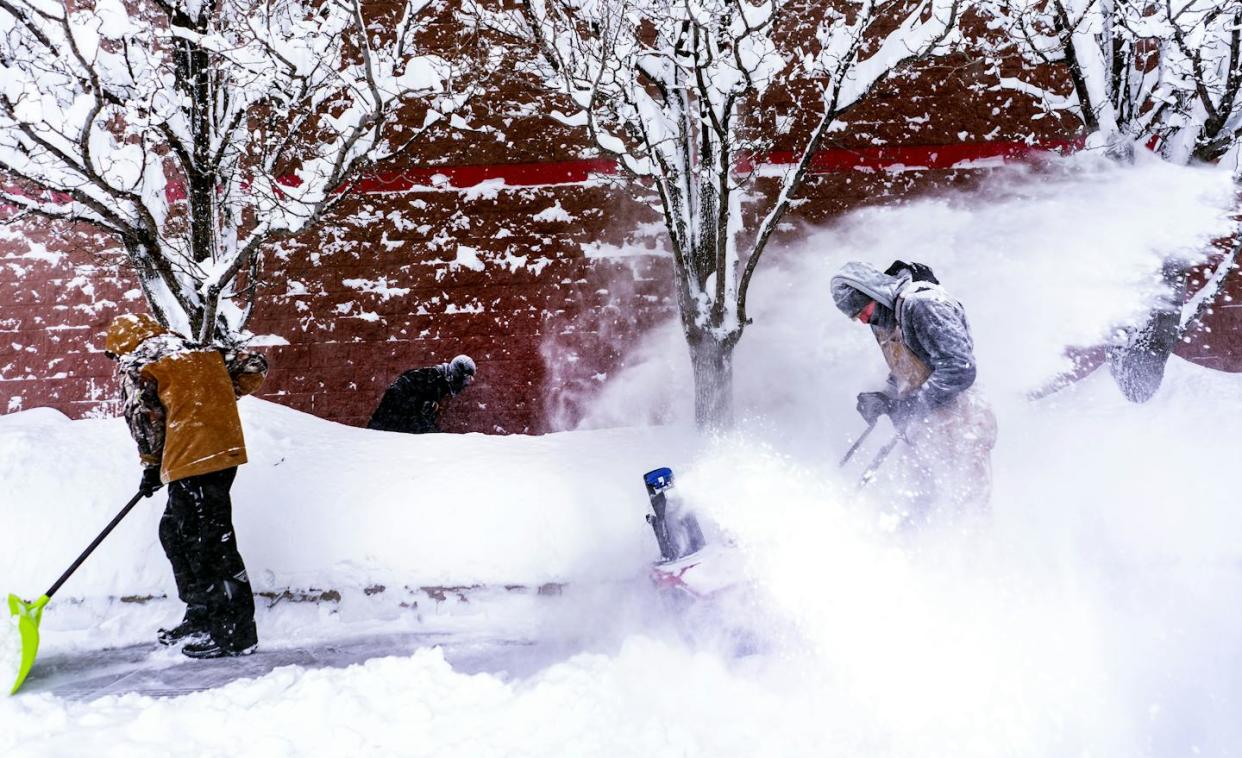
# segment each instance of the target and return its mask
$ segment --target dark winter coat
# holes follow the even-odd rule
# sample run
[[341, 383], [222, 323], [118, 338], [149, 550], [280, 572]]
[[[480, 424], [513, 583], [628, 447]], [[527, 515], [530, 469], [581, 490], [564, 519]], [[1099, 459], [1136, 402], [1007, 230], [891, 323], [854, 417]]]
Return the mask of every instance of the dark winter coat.
[[[902, 328], [902, 341], [932, 373], [916, 394], [926, 407], [935, 408], [944, 405], [973, 384], [977, 374], [971, 334], [963, 307], [940, 286], [929, 282], [912, 283], [907, 271], [892, 277], [864, 263], [847, 263], [832, 281], [833, 298], [843, 310], [852, 306], [850, 290], [863, 292], [896, 317]], [[891, 324], [875, 323], [873, 330], [891, 330]]]
[[117, 373], [121, 383], [124, 415], [145, 467], [159, 466], [164, 483], [234, 467], [246, 462], [246, 451], [235, 399], [258, 389], [267, 371], [267, 361], [259, 354], [241, 350], [200, 346], [164, 329], [152, 317], [145, 315], [117, 317], [108, 330], [107, 349], [118, 358]]
[[440, 405], [444, 398], [453, 394], [444, 365], [407, 370], [386, 390], [367, 427], [374, 430], [413, 433], [439, 432], [438, 419]]

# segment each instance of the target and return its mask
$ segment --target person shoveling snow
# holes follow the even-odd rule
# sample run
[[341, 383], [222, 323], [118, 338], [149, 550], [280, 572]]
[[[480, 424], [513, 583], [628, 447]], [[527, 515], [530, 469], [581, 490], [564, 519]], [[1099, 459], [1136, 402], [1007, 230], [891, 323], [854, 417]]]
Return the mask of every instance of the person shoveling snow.
[[963, 306], [946, 292], [926, 265], [896, 262], [884, 273], [864, 262], [847, 262], [831, 281], [831, 294], [839, 311], [870, 326], [890, 370], [887, 389], [858, 394], [858, 411], [870, 426], [887, 414], [907, 444], [905, 476], [919, 499], [909, 517], [924, 521], [932, 516], [932, 503], [963, 515], [987, 510], [991, 487], [991, 451], [996, 441], [996, 422], [992, 410], [975, 385], [976, 368], [971, 335]]
[[39, 648], [39, 627], [44, 609], [57, 592], [145, 495], [139, 490], [45, 593], [32, 601], [25, 601], [13, 594], [8, 595], [8, 605], [10, 613], [10, 625], [6, 630], [10, 635], [0, 640], [0, 672], [5, 676], [13, 673], [13, 684], [9, 694], [14, 694], [22, 685], [34, 664]]
[[151, 315], [123, 315], [112, 321], [107, 334], [107, 355], [117, 361], [117, 373], [122, 385], [124, 415], [144, 466], [139, 492], [148, 497], [168, 483], [170, 496], [159, 529], [160, 540], [173, 571], [180, 599], [188, 605], [183, 621], [175, 627], [158, 631], [159, 642], [168, 645], [186, 642], [181, 652], [193, 658], [210, 658], [251, 653], [257, 645], [253, 595], [234, 534], [229, 493], [238, 466], [247, 461], [236, 399], [259, 388], [267, 372], [266, 360], [255, 352], [199, 346], [165, 329]]
[[456, 397], [466, 390], [474, 381], [477, 367], [473, 359], [466, 355], [458, 355], [449, 362], [427, 367], [408, 370], [399, 376], [385, 392], [367, 425], [368, 429], [416, 434], [440, 432], [439, 416], [442, 405], [447, 398]]

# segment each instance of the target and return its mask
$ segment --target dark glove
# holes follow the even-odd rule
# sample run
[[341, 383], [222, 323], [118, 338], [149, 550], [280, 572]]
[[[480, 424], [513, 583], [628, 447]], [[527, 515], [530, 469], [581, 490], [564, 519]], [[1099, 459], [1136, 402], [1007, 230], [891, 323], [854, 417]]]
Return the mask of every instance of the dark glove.
[[888, 412], [890, 418], [897, 429], [903, 431], [911, 420], [925, 414], [927, 410], [923, 399], [918, 393], [907, 396], [892, 399]]
[[874, 425], [881, 415], [890, 413], [894, 399], [885, 392], [862, 392], [857, 397], [857, 410], [868, 425]]
[[164, 486], [160, 476], [160, 471], [158, 467], [144, 468], [139, 489], [139, 493], [145, 497], [150, 497]]

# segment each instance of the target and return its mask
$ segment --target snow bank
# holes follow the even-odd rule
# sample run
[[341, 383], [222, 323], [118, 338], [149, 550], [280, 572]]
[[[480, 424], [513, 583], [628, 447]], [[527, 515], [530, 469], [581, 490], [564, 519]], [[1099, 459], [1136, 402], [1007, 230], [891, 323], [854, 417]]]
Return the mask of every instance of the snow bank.
[[[678, 430], [638, 429], [537, 437], [468, 435], [404, 435], [345, 427], [250, 397], [240, 403], [250, 462], [241, 468], [232, 495], [239, 542], [256, 590], [295, 588], [342, 589], [408, 585], [537, 584], [575, 579], [602, 580], [630, 576], [657, 553], [642, 515], [649, 509], [640, 477], [646, 470], [687, 460]], [[50, 409], [35, 409], [0, 417], [0, 534], [21, 535], [0, 558], [0, 571], [6, 590], [33, 597], [46, 589], [135, 491], [140, 471], [135, 448], [121, 419], [71, 421]], [[60, 592], [55, 603], [73, 596], [176, 595], [170, 572], [158, 541], [157, 528], [167, 490], [139, 505]]]
[[696, 755], [811, 755], [830, 730], [802, 728], [814, 714], [814, 703], [789, 703], [777, 682], [754, 681], [714, 656], [644, 638], [634, 638], [614, 656], [581, 655], [523, 682], [506, 682], [489, 675], [466, 676], [453, 671], [437, 650], [422, 650], [407, 658], [378, 659], [344, 671], [281, 669], [260, 680], [242, 682], [177, 699], [161, 700], [135, 696], [111, 697], [89, 704], [67, 704], [49, 697], [25, 697], [0, 703], [0, 715], [12, 716], [0, 740], [7, 756], [71, 755], [81, 751], [83, 734], [92, 734], [92, 756], [166, 756], [171, 745], [181, 754], [245, 756], [356, 755], [485, 758], [492, 756], [597, 756], [651, 758]]

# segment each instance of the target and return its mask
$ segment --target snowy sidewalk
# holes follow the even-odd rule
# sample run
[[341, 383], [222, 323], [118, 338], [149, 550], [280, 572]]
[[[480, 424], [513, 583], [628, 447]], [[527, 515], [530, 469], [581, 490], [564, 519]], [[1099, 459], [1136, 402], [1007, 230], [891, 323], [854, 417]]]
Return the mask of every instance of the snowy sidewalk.
[[41, 657], [23, 688], [23, 693], [49, 693], [66, 699], [84, 701], [106, 696], [134, 693], [153, 697], [178, 696], [219, 687], [237, 680], [258, 678], [284, 666], [298, 666], [306, 669], [343, 668], [378, 658], [410, 655], [420, 648], [439, 647], [452, 667], [463, 674], [485, 673], [506, 677], [526, 677], [566, 656], [564, 647], [527, 639], [492, 638], [438, 633], [396, 633], [360, 636], [308, 646], [263, 645], [251, 656], [202, 661], [186, 659], [177, 648], [162, 648], [153, 643], [93, 651], [52, 653]]

